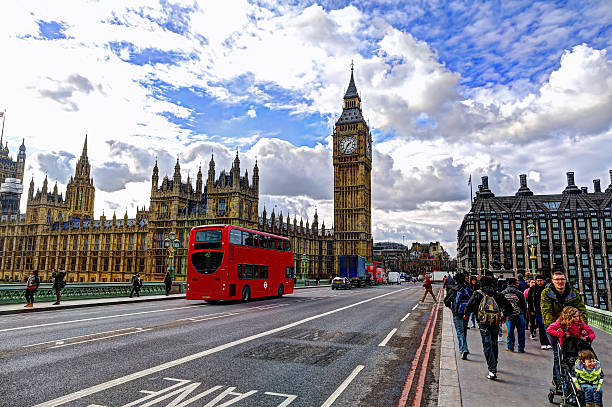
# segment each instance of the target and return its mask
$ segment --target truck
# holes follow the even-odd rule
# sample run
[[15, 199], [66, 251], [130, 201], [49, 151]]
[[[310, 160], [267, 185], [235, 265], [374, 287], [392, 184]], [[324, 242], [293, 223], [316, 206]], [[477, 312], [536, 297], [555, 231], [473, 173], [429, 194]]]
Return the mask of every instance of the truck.
[[447, 274], [450, 274], [446, 271], [440, 271], [436, 270], [432, 272], [432, 282], [442, 282], [444, 278]]
[[391, 284], [401, 284], [400, 275], [400, 273], [398, 272], [389, 272], [388, 275], [388, 283]]
[[365, 286], [367, 281], [365, 262], [365, 258], [357, 255], [338, 255], [339, 269], [339, 277], [348, 277], [354, 287], [358, 287]]

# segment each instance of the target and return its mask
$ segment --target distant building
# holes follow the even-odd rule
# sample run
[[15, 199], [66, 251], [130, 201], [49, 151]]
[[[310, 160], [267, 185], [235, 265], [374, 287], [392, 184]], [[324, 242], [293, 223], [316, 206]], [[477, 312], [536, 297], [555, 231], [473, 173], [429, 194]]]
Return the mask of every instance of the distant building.
[[[458, 267], [464, 270], [481, 273], [485, 270], [505, 271], [514, 274], [530, 272], [542, 274], [548, 278], [554, 270], [561, 270], [566, 273], [571, 284], [579, 288], [587, 304], [605, 309], [611, 309], [610, 282], [612, 275], [612, 170], [610, 170], [611, 184], [602, 192], [600, 179], [593, 180], [593, 192], [589, 192], [587, 187], [580, 188], [575, 184], [573, 172], [567, 172], [567, 185], [561, 194], [535, 195], [527, 185], [527, 175], [520, 175], [520, 187], [514, 196], [496, 197], [488, 185], [488, 177], [483, 177], [471, 209], [464, 217], [458, 232]], [[527, 240], [529, 222], [534, 224], [538, 242], [536, 246], [536, 270], [531, 270]]]
[[383, 263], [393, 271], [407, 272], [415, 274], [434, 271], [435, 270], [449, 270], [453, 263], [448, 254], [439, 242], [422, 243], [414, 242], [410, 248], [402, 244], [393, 242], [376, 242], [373, 251], [375, 261]]
[[26, 154], [25, 141], [22, 141], [22, 145], [20, 146], [16, 162], [9, 155], [8, 141], [3, 148], [2, 143], [3, 141], [0, 137], [0, 218], [8, 219], [12, 216], [16, 219], [19, 214], [19, 205], [23, 188], [23, 179]]

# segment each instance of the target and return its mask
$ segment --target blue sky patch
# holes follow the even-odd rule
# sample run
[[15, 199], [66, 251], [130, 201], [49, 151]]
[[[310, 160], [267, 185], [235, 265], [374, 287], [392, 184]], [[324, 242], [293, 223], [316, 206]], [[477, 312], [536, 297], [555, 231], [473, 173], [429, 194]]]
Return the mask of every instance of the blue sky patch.
[[48, 22], [40, 20], [37, 23], [39, 27], [39, 31], [41, 36], [48, 40], [65, 39], [67, 36], [63, 33], [67, 27], [62, 23], [55, 21], [50, 21]]

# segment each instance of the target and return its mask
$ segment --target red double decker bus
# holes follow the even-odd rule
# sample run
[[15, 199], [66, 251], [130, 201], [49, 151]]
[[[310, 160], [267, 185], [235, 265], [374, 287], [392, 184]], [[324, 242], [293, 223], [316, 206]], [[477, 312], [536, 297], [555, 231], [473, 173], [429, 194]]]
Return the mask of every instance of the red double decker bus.
[[292, 293], [294, 289], [294, 279], [293, 254], [290, 240], [287, 238], [231, 225], [207, 225], [192, 228], [189, 241], [187, 271], [187, 286], [186, 299], [211, 301], [242, 299], [244, 302], [256, 297], [279, 296]]

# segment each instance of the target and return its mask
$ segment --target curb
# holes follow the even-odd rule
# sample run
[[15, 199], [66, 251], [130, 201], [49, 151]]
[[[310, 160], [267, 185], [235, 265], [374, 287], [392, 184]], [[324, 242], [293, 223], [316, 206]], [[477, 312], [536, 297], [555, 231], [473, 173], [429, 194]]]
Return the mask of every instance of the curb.
[[[50, 306], [16, 309], [2, 310], [0, 305], [0, 315], [6, 315], [27, 313], [49, 311], [65, 309], [71, 309], [93, 307], [107, 305], [112, 305], [134, 303], [158, 301], [178, 299], [184, 299], [186, 294], [181, 294], [179, 295], [175, 294], [170, 296], [161, 295], [144, 297], [140, 298], [138, 297], [130, 299], [127, 298], [123, 300], [99, 302], [77, 303], [70, 304], [70, 300], [68, 300], [66, 304], [61, 304], [57, 306]], [[330, 285], [322, 285], [318, 286], [310, 286], [294, 287], [294, 290], [307, 289], [313, 289], [330, 287]], [[122, 297], [113, 297], [117, 299]]]
[[451, 311], [444, 306], [443, 315], [442, 340], [441, 349], [438, 400], [438, 407], [462, 407], [461, 390], [459, 380], [457, 363], [456, 358], [455, 337]]

